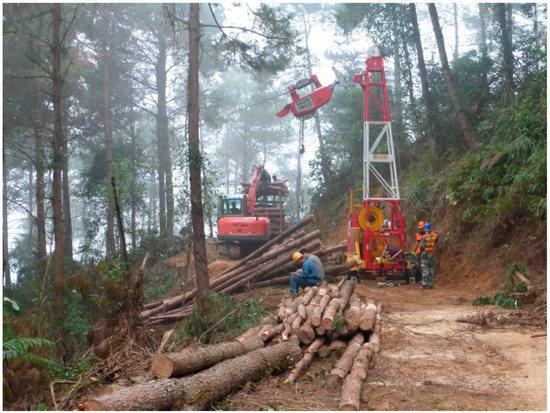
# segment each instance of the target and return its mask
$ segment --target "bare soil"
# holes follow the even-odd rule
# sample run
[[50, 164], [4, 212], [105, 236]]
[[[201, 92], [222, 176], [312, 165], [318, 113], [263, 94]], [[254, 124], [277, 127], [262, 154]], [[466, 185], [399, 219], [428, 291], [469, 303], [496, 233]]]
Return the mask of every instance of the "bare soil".
[[[458, 315], [476, 313], [478, 307], [470, 306], [471, 299], [478, 295], [470, 290], [462, 292], [455, 287], [445, 286], [429, 290], [422, 290], [419, 285], [405, 285], [379, 288], [374, 281], [362, 281], [356, 288], [360, 294], [383, 303], [383, 321], [380, 352], [374, 369], [370, 370], [363, 389], [362, 409], [369, 410], [546, 410], [546, 337], [531, 338], [539, 329], [515, 326], [493, 329], [455, 322]], [[220, 403], [218, 408], [240, 410], [337, 410], [341, 388], [328, 387], [325, 379], [336, 360], [328, 358], [315, 360], [305, 376], [301, 377], [294, 386], [283, 385], [286, 373], [271, 376], [256, 384], [251, 384]], [[269, 308], [275, 306], [285, 290], [272, 288], [254, 293], [264, 299], [264, 305]]]

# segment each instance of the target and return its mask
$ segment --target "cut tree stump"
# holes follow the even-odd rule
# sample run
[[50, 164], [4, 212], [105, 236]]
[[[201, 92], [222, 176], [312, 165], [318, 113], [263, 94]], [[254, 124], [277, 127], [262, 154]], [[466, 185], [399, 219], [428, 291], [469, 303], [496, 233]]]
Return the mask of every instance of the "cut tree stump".
[[238, 341], [233, 341], [194, 348], [187, 348], [180, 352], [167, 354], [156, 355], [153, 359], [151, 365], [151, 370], [155, 377], [159, 378], [180, 377], [212, 366], [224, 360], [230, 359], [260, 348], [264, 346], [264, 342], [258, 337], [254, 336], [242, 342]]
[[177, 379], [162, 379], [122, 389], [116, 392], [96, 398], [85, 400], [78, 405], [78, 410], [166, 410], [172, 408], [187, 410], [205, 410], [215, 401], [220, 399], [250, 381], [256, 381], [274, 368], [287, 368], [301, 358], [302, 352], [297, 341], [293, 340], [272, 346], [259, 349], [238, 357], [221, 362], [210, 368], [191, 376]]

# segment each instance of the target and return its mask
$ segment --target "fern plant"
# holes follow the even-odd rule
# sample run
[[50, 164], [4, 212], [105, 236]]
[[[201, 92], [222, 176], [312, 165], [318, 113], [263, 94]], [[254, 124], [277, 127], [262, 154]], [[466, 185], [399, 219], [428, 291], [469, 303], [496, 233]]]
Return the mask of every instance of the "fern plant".
[[50, 347], [54, 344], [49, 340], [38, 337], [26, 337], [22, 338], [14, 338], [3, 343], [3, 361], [5, 362], [16, 359], [26, 360], [40, 367], [46, 368], [50, 368], [56, 363], [52, 361], [34, 354], [30, 351], [36, 348], [43, 347]]

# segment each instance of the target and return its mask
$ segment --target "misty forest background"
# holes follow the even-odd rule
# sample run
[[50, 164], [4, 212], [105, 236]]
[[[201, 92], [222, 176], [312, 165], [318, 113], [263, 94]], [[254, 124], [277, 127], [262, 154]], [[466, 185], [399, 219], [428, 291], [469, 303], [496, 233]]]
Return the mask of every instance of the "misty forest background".
[[[335, 230], [345, 218], [347, 188], [362, 181], [362, 90], [350, 80], [363, 70], [368, 47], [381, 45], [388, 76], [399, 170], [409, 223], [439, 211], [453, 217], [460, 234], [487, 232], [497, 247], [500, 235], [520, 226], [531, 233], [534, 248], [545, 248], [546, 202], [546, 4], [375, 4], [330, 4], [240, 5], [241, 23], [229, 22], [223, 5], [200, 4], [200, 42], [197, 51], [190, 50], [191, 15], [188, 4], [5, 4], [3, 42], [3, 275], [4, 295], [18, 303], [10, 310], [33, 318], [24, 331], [4, 330], [4, 341], [17, 336], [54, 338], [64, 335], [71, 344], [67, 363], [83, 348], [82, 335], [99, 315], [108, 310], [102, 300], [106, 280], [124, 285], [124, 243], [132, 269], [149, 251], [155, 263], [186, 248], [180, 230], [192, 221], [191, 200], [198, 193], [205, 212], [200, 226], [194, 225], [194, 241], [215, 235], [217, 198], [222, 193], [240, 193], [240, 182], [248, 180], [254, 164], [264, 164], [290, 187], [286, 216], [293, 218], [312, 212], [327, 219], [327, 230]], [[340, 82], [333, 97], [317, 118], [306, 122], [307, 137], [302, 193], [296, 194], [299, 121], [292, 119], [278, 120], [274, 114], [288, 102], [287, 86], [317, 70], [320, 57], [310, 51], [310, 28], [320, 26], [333, 30], [343, 44], [322, 56], [335, 67]], [[200, 92], [191, 89], [195, 51], [198, 55]], [[116, 186], [117, 200], [126, 238], [120, 238], [112, 181]], [[193, 172], [199, 174], [200, 192], [190, 184]]]

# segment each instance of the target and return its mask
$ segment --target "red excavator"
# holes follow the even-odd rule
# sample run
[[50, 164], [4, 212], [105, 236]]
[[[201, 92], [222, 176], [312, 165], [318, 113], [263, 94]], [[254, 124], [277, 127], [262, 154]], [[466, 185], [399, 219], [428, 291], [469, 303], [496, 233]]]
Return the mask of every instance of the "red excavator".
[[249, 183], [242, 183], [244, 193], [223, 196], [220, 200], [219, 209], [219, 216], [217, 225], [218, 235], [218, 253], [231, 259], [238, 259], [245, 256], [263, 244], [279, 234], [285, 229], [285, 213], [283, 203], [288, 194], [288, 190], [284, 182], [278, 181], [275, 177], [271, 178], [268, 172], [261, 166], [255, 166]]

